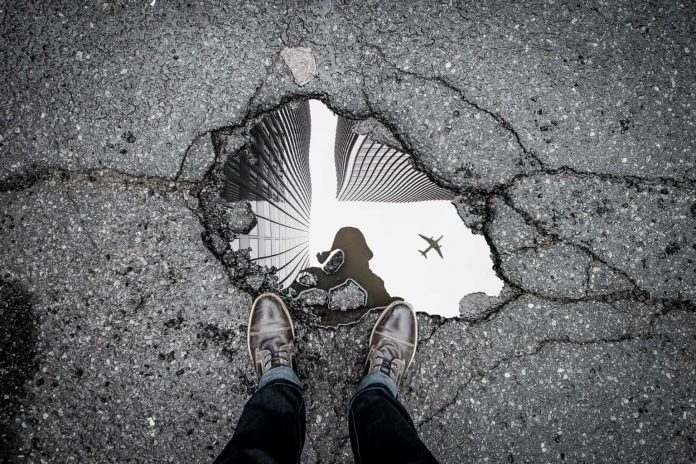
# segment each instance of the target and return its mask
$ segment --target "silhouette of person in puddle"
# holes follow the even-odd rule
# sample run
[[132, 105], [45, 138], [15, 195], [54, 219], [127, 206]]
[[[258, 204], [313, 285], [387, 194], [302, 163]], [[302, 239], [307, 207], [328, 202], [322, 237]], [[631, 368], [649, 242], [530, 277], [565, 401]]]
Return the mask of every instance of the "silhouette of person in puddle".
[[330, 250], [317, 254], [318, 261], [323, 264], [334, 250], [343, 249], [345, 256], [344, 263], [336, 273], [327, 275], [320, 267], [309, 268], [305, 270], [314, 274], [318, 280], [317, 287], [327, 291], [331, 288], [343, 283], [346, 279], [351, 278], [363, 287], [368, 293], [367, 307], [385, 306], [399, 298], [390, 296], [384, 285], [384, 281], [370, 269], [369, 262], [374, 255], [366, 242], [364, 235], [357, 227], [342, 227], [336, 234]]

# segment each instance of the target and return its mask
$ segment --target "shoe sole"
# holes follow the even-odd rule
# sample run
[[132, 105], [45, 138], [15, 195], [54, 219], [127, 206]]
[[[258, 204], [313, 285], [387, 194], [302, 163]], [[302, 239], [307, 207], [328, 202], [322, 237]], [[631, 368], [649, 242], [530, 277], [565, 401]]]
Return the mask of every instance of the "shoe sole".
[[292, 334], [293, 341], [294, 343], [295, 335], [294, 324], [291, 316], [287, 307], [282, 299], [277, 295], [273, 293], [264, 293], [255, 298], [254, 302], [252, 304], [248, 319], [247, 328], [247, 345], [248, 353], [250, 358], [254, 363], [254, 359], [252, 355], [250, 343], [251, 332], [250, 329], [251, 321], [254, 310], [257, 303], [261, 298], [271, 296], [277, 301], [289, 320]]
[[371, 347], [374, 334], [379, 324], [384, 318], [390, 309], [398, 304], [402, 304], [408, 307], [413, 315], [415, 323], [415, 331], [416, 337], [414, 343], [413, 342], [414, 348], [413, 353], [409, 361], [404, 370], [404, 372], [410, 367], [415, 357], [417, 345], [418, 345], [418, 323], [415, 311], [411, 304], [400, 300], [398, 300], [391, 303], [383, 310], [378, 319], [375, 323], [371, 332], [369, 343]]

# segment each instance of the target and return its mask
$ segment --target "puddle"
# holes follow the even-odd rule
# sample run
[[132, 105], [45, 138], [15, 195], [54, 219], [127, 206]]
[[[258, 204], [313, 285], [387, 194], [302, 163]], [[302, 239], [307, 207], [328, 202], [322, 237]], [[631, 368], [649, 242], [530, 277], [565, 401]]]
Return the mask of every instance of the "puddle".
[[[337, 117], [321, 102], [313, 100], [288, 105], [263, 120], [253, 131], [252, 156], [250, 160], [237, 160], [226, 165], [227, 180], [238, 185], [226, 192], [228, 201], [249, 200], [259, 223], [248, 235], [240, 236], [233, 244], [234, 249], [251, 248], [251, 256], [259, 265], [275, 266], [283, 287], [290, 287], [297, 293], [316, 287], [328, 293], [328, 307], [335, 306], [338, 310], [318, 309], [323, 324], [333, 324], [356, 320], [367, 308], [382, 306], [399, 297], [413, 303], [417, 310], [449, 317], [459, 315], [459, 301], [466, 294], [480, 292], [493, 296], [498, 295], [503, 285], [493, 271], [489, 247], [482, 236], [472, 234], [459, 217], [451, 202], [453, 194], [431, 182], [425, 174], [413, 168], [409, 155], [356, 133], [354, 122]], [[327, 293], [311, 290], [312, 301], [326, 301]], [[341, 260], [342, 264], [332, 274], [323, 270], [331, 261], [335, 266]], [[296, 281], [301, 271], [305, 285]]]

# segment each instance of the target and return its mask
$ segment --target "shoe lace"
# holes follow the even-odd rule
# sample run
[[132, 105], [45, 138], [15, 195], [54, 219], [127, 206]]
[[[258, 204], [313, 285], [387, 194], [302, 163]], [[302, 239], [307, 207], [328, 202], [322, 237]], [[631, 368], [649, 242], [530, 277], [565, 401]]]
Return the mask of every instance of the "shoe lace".
[[287, 355], [290, 351], [286, 348], [282, 348], [274, 351], [273, 350], [269, 350], [265, 353], [264, 358], [264, 370], [270, 363], [271, 368], [289, 364], [289, 359]]
[[394, 358], [388, 358], [384, 356], [376, 356], [375, 360], [381, 360], [381, 363], [374, 365], [374, 369], [379, 371], [387, 375], [391, 375], [392, 371], [397, 367], [396, 363], [394, 362]]

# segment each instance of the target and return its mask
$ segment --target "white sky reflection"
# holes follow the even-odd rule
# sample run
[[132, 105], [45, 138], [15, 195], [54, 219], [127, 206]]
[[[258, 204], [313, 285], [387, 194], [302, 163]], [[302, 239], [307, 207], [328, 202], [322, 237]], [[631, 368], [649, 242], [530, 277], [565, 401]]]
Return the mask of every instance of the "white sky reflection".
[[[310, 168], [312, 184], [312, 195], [310, 235], [310, 266], [321, 266], [316, 258], [316, 254], [330, 249], [336, 232], [343, 226], [352, 226], [361, 230], [374, 256], [370, 262], [370, 269], [383, 279], [387, 290], [393, 296], [399, 296], [414, 304], [416, 310], [449, 317], [457, 316], [459, 300], [466, 294], [476, 292], [498, 295], [503, 285], [493, 271], [489, 247], [482, 236], [473, 235], [457, 214], [455, 207], [448, 201], [435, 201], [406, 203], [340, 202], [336, 200], [336, 177], [334, 159], [334, 143], [337, 118], [322, 102], [313, 99], [310, 104], [312, 126], [310, 152]], [[429, 250], [427, 260], [417, 251], [425, 249], [428, 245], [418, 234], [436, 238], [445, 235], [440, 242], [444, 259], [440, 258], [434, 250]]]

